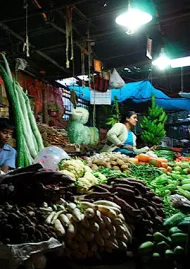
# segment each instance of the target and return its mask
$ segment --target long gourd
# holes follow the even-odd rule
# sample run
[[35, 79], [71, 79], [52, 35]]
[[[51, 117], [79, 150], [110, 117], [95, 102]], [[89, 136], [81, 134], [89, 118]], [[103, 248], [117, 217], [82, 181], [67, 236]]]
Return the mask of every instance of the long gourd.
[[23, 167], [24, 165], [24, 144], [23, 139], [22, 126], [20, 120], [19, 113], [14, 90], [13, 84], [9, 76], [2, 65], [0, 63], [0, 72], [5, 84], [6, 89], [7, 89], [9, 100], [12, 105], [12, 108], [14, 116], [16, 129], [17, 150], [17, 163], [18, 167]]
[[31, 108], [28, 96], [23, 92], [23, 96], [24, 96], [27, 108], [29, 118], [32, 130], [37, 142], [38, 146], [38, 151], [39, 151], [44, 148], [43, 141], [37, 125], [36, 122], [34, 115]]
[[22, 125], [25, 138], [28, 148], [30, 153], [33, 158], [36, 157], [38, 149], [35, 149], [34, 139], [30, 123], [29, 121], [27, 108], [25, 102], [25, 100], [22, 94], [23, 91], [21, 87], [17, 82], [15, 85], [15, 88], [17, 96], [18, 102], [20, 105], [20, 112]]
[[[22, 109], [20, 100], [18, 90], [17, 92], [17, 87], [15, 84], [15, 91], [17, 102], [20, 118], [21, 123], [24, 136], [24, 141], [25, 139], [26, 143], [24, 143], [25, 151], [25, 159], [26, 157], [26, 146], [27, 146], [29, 150], [29, 154], [34, 157], [37, 155], [37, 152], [35, 151], [33, 142], [31, 138], [32, 137], [32, 133], [30, 136], [30, 132], [28, 130], [28, 126], [26, 124], [26, 115], [25, 117]], [[27, 157], [30, 158], [30, 156]]]

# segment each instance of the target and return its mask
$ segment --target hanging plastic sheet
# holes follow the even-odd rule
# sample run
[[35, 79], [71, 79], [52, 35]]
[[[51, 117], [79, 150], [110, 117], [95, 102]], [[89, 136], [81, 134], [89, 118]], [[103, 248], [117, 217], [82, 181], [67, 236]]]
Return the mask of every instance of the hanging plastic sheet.
[[[152, 84], [148, 81], [142, 81], [138, 82], [128, 83], [118, 91], [117, 89], [112, 89], [111, 92], [111, 100], [113, 104], [114, 98], [115, 97], [117, 97], [119, 102], [123, 102], [127, 99], [132, 99], [133, 102], [137, 103], [146, 102], [150, 100], [151, 100], [151, 96], [153, 93], [156, 97], [156, 101], [158, 105], [162, 107], [166, 110], [190, 110], [190, 99], [184, 98], [171, 98], [169, 97], [161, 91], [154, 88]], [[89, 88], [87, 87], [83, 88], [78, 86], [73, 86], [68, 88], [71, 90], [75, 90], [77, 94], [77, 96], [79, 96], [85, 100], [90, 101], [91, 96], [91, 92]], [[82, 92], [82, 97], [81, 95]]]

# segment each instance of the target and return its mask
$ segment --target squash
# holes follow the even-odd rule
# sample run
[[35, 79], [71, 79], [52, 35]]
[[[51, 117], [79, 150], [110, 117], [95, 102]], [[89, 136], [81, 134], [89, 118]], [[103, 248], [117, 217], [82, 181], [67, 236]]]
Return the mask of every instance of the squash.
[[167, 163], [169, 161], [167, 159], [163, 158], [157, 158], [160, 162], [164, 162]]
[[140, 154], [136, 156], [137, 159], [142, 162], [149, 162], [150, 158], [151, 157], [145, 154]]

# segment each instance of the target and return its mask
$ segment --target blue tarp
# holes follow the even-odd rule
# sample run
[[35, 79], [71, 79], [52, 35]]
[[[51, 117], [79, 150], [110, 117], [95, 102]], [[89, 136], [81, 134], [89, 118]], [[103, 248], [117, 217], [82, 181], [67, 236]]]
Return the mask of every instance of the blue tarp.
[[[115, 95], [118, 98], [119, 102], [123, 102], [127, 99], [132, 99], [133, 102], [138, 103], [145, 102], [151, 99], [151, 95], [153, 94], [155, 95], [157, 104], [162, 107], [166, 110], [190, 110], [190, 99], [182, 98], [171, 98], [166, 95], [161, 91], [154, 88], [152, 84], [148, 81], [142, 81], [138, 82], [134, 82], [125, 84], [124, 88], [118, 89], [112, 89], [111, 92], [112, 103], [114, 100]], [[88, 87], [82, 88], [84, 87], [74, 86], [69, 86], [70, 91], [71, 89], [75, 90], [78, 97], [84, 99], [88, 101], [90, 101], [90, 94], [91, 92]]]

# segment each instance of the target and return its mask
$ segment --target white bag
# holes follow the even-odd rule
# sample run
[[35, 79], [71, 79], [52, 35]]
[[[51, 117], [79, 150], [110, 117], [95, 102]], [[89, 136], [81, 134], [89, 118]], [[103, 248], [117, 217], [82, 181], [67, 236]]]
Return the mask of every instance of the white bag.
[[124, 81], [119, 74], [115, 68], [110, 76], [110, 80], [109, 84], [110, 88], [120, 89], [121, 88], [125, 85], [125, 82]]

